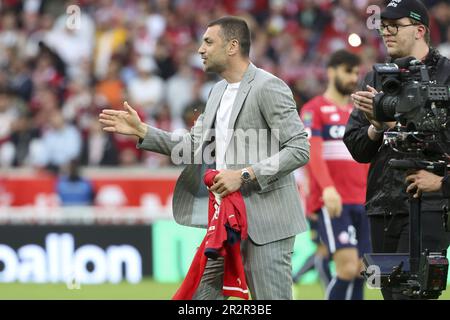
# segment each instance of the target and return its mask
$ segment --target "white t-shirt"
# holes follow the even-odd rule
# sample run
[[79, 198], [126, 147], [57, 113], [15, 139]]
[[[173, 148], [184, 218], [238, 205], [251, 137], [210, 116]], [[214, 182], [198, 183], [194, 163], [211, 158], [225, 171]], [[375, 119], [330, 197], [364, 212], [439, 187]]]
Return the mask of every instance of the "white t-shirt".
[[216, 145], [215, 149], [216, 161], [216, 170], [226, 169], [225, 157], [228, 128], [229, 123], [233, 105], [239, 89], [240, 82], [236, 83], [228, 83], [227, 87], [222, 97], [219, 108], [218, 108], [215, 121], [215, 139]]

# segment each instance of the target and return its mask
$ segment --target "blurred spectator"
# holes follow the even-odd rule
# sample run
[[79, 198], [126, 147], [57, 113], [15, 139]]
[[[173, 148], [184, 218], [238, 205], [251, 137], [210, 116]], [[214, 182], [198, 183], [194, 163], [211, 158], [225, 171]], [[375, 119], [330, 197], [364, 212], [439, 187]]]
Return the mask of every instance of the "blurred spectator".
[[39, 28], [39, 23], [40, 15], [39, 15], [42, 5], [42, 0], [24, 0], [23, 3], [23, 10], [21, 13], [21, 20], [23, 24], [23, 29], [26, 34], [29, 34]]
[[32, 164], [31, 159], [35, 156], [31, 154], [33, 149], [32, 145], [40, 138], [40, 133], [38, 129], [33, 126], [30, 114], [23, 113], [11, 124], [11, 134], [8, 141], [1, 145], [0, 146], [0, 162], [4, 165], [18, 167]]
[[40, 129], [43, 130], [47, 128], [49, 124], [49, 120], [52, 114], [56, 111], [60, 109], [60, 100], [58, 96], [57, 90], [52, 87], [44, 85], [41, 85], [34, 90], [33, 96], [31, 100], [29, 105], [29, 109], [33, 115], [34, 125]]
[[11, 11], [4, 11], [0, 16], [0, 65], [4, 65], [9, 62], [6, 55], [9, 50], [15, 48], [18, 50], [14, 50], [19, 54], [23, 54], [26, 41], [25, 36], [23, 32], [19, 27], [17, 21], [18, 21], [17, 17], [15, 13]]
[[[177, 122], [176, 125], [171, 119], [171, 114], [168, 106], [164, 105], [160, 110], [158, 114], [155, 115], [154, 121], [152, 121], [154, 126], [165, 131], [172, 131], [177, 129], [185, 128], [182, 124]], [[165, 155], [151, 152], [151, 153], [147, 152], [140, 155], [147, 167], [154, 168], [164, 167], [173, 165], [172, 164], [170, 157]], [[118, 137], [121, 135], [117, 135]]]
[[182, 123], [182, 114], [185, 107], [193, 100], [194, 96], [195, 75], [191, 67], [185, 62], [181, 63], [177, 73], [170, 78], [167, 82], [167, 86], [166, 97], [168, 105], [170, 109], [170, 114], [175, 124], [175, 128], [180, 128], [184, 127]]
[[[70, 78], [85, 76], [79, 73], [84, 69], [78, 67], [87, 61], [91, 60], [94, 47], [95, 30], [96, 26], [92, 17], [80, 7], [80, 15], [71, 17], [75, 19], [79, 19], [79, 23], [70, 23], [69, 16], [66, 11], [68, 5], [80, 5], [79, 1], [67, 1], [63, 6], [61, 1], [49, 1], [47, 8], [50, 12], [53, 10], [60, 14], [56, 19], [51, 30], [45, 36], [44, 40], [45, 44], [59, 55], [68, 68], [67, 73]], [[59, 9], [60, 5], [63, 10]]]
[[446, 36], [446, 41], [440, 44], [437, 48], [440, 52], [443, 55], [450, 59], [450, 25], [448, 25], [447, 28]]
[[[66, 121], [78, 123], [80, 127], [82, 123], [79, 123], [79, 119], [81, 115], [88, 111], [93, 103], [93, 96], [91, 91], [88, 85], [77, 79], [68, 82], [65, 99], [62, 109], [63, 115]], [[80, 129], [84, 129], [82, 126]]]
[[38, 18], [37, 24], [34, 29], [29, 30], [28, 36], [26, 40], [25, 55], [28, 58], [32, 58], [37, 56], [40, 50], [40, 46], [43, 42], [47, 35], [52, 29], [54, 21], [54, 17], [47, 13], [42, 13]]
[[86, 136], [83, 140], [83, 144], [81, 158], [81, 164], [89, 166], [111, 166], [119, 164], [119, 152], [115, 141], [112, 135], [107, 134], [102, 130], [97, 118], [90, 118], [90, 123], [89, 130]]
[[0, 144], [8, 139], [11, 132], [12, 125], [14, 121], [18, 118], [19, 112], [18, 108], [15, 104], [11, 90], [4, 88], [0, 88]]
[[[136, 140], [134, 137], [122, 135], [113, 135], [114, 141], [114, 145], [118, 151], [118, 162], [119, 166], [133, 166], [137, 165], [141, 163], [147, 164], [143, 156], [143, 150], [136, 148]], [[145, 116], [141, 110], [137, 110], [140, 118], [145, 118]], [[157, 125], [156, 119], [153, 119], [152, 123]], [[158, 167], [159, 160], [156, 165]]]
[[46, 35], [44, 42], [48, 47], [57, 53], [68, 67], [67, 72], [69, 77], [72, 78], [80, 76], [79, 71], [80, 71], [79, 67], [83, 62], [85, 60], [89, 60], [92, 54], [93, 47], [92, 42], [82, 36], [84, 34], [78, 33], [71, 28], [67, 27], [63, 29], [54, 29]]
[[[126, 143], [130, 141], [121, 141], [120, 144], [121, 146], [119, 154], [119, 164], [122, 166], [131, 166], [136, 165], [140, 162], [140, 158], [141, 154], [134, 151], [130, 144]], [[158, 163], [155, 167], [159, 167], [159, 162]]]
[[154, 56], [155, 61], [157, 64], [160, 71], [161, 78], [165, 79], [165, 80], [172, 76], [176, 72], [176, 68], [173, 57], [172, 57], [169, 43], [165, 38], [161, 38], [156, 45]]
[[158, 11], [157, 4], [143, 1], [138, 2], [138, 9], [142, 14], [140, 18], [136, 21], [135, 28], [132, 35], [133, 41], [133, 47], [137, 55], [154, 55], [156, 44], [165, 31], [166, 27], [166, 20], [162, 14]]
[[81, 176], [78, 161], [74, 160], [65, 165], [62, 169], [56, 183], [56, 190], [62, 206], [87, 206], [92, 205], [95, 196], [93, 186], [91, 182]]
[[137, 77], [130, 81], [128, 88], [128, 92], [131, 102], [143, 111], [148, 118], [154, 118], [159, 111], [164, 98], [165, 84], [161, 78], [155, 74], [157, 67], [154, 59], [148, 56], [142, 56], [137, 61], [136, 66], [138, 73]]
[[182, 116], [185, 129], [189, 130], [194, 126], [195, 122], [200, 115], [204, 111], [205, 107], [205, 102], [203, 101], [198, 100], [194, 101], [188, 105], [186, 107], [183, 111], [183, 115]]
[[447, 41], [447, 30], [450, 23], [450, 3], [447, 1], [440, 1], [430, 10], [431, 26], [431, 34], [432, 44], [435, 45]]
[[56, 89], [60, 89], [63, 87], [65, 75], [65, 65], [59, 56], [50, 49], [42, 42], [39, 45], [39, 53], [36, 58], [36, 61], [34, 61], [35, 67], [32, 73], [31, 77], [34, 87], [46, 85], [50, 86]]
[[124, 26], [124, 22], [118, 8], [108, 5], [114, 1], [106, 0], [108, 1], [102, 0], [103, 4], [96, 12], [97, 32], [96, 36], [94, 65], [95, 67], [95, 77], [102, 80], [107, 74], [109, 70], [109, 66], [112, 56], [123, 49], [127, 38], [127, 31]]
[[52, 171], [58, 172], [62, 166], [67, 165], [73, 160], [79, 157], [81, 150], [81, 137], [78, 129], [74, 126], [65, 122], [61, 112], [58, 110], [54, 110], [51, 114], [49, 120], [50, 128], [45, 131], [42, 136], [42, 146], [41, 165]]
[[[173, 129], [184, 127], [183, 111], [194, 101], [205, 101], [218, 78], [202, 72], [202, 65], [197, 50], [207, 22], [224, 15], [239, 15], [245, 18], [252, 31], [252, 49], [250, 54], [255, 64], [280, 77], [290, 85], [300, 109], [305, 101], [325, 90], [323, 67], [329, 53], [338, 48], [345, 48], [363, 57], [363, 68], [385, 60], [386, 51], [376, 31], [368, 24], [371, 13], [366, 13], [369, 5], [387, 5], [387, 0], [202, 0], [195, 1], [181, 0], [120, 0], [78, 1], [43, 0], [11, 1], [0, 2], [0, 88], [12, 89], [12, 104], [9, 111], [0, 110], [0, 130], [0, 139], [10, 144], [3, 148], [3, 165], [39, 165], [42, 149], [41, 138], [30, 141], [27, 161], [12, 160], [10, 133], [15, 117], [23, 112], [30, 113], [29, 127], [44, 132], [48, 126], [50, 114], [61, 109], [67, 122], [71, 122], [85, 138], [92, 134], [98, 141], [92, 144], [104, 145], [106, 150], [113, 150], [112, 145], [117, 146], [117, 160], [98, 160], [100, 152], [90, 152], [94, 160], [82, 160], [93, 165], [124, 164], [128, 165], [167, 166], [165, 159], [149, 159], [135, 151], [135, 141], [114, 137], [112, 141], [101, 141], [101, 137], [91, 133], [91, 118], [97, 118], [98, 110], [105, 107], [122, 108], [123, 100], [127, 100], [145, 114], [145, 118], [152, 124]], [[450, 4], [448, 0], [423, 0], [429, 9], [432, 28], [432, 43], [445, 55], [450, 55]], [[350, 33], [356, 33], [362, 42], [352, 47], [348, 40]], [[66, 11], [72, 5], [80, 11]], [[18, 111], [11, 121], [11, 115], [17, 107]]]
[[31, 80], [31, 76], [29, 67], [25, 61], [17, 58], [12, 61], [10, 69], [10, 74], [9, 76], [11, 89], [20, 97], [24, 100], [28, 102], [31, 98], [33, 88], [33, 84]]
[[153, 38], [150, 31], [147, 27], [146, 20], [143, 16], [136, 24], [132, 34], [133, 48], [135, 52], [139, 55], [153, 55], [155, 51], [157, 40], [154, 36]]
[[98, 82], [96, 86], [95, 91], [97, 95], [102, 95], [106, 100], [108, 105], [112, 108], [121, 109], [124, 100], [125, 94], [124, 85], [120, 77], [120, 70], [121, 66], [118, 60], [112, 59], [108, 66], [108, 70], [104, 78]]

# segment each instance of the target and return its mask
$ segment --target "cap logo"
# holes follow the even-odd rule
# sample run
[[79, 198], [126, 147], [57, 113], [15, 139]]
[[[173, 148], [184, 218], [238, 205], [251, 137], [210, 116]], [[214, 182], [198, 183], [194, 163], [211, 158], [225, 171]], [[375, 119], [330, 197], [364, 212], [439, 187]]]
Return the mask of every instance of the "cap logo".
[[387, 7], [391, 6], [395, 8], [396, 7], [400, 4], [402, 0], [392, 0], [387, 6]]
[[416, 13], [412, 11], [410, 11], [410, 17], [416, 20], [420, 20], [419, 21], [421, 20], [421, 15]]

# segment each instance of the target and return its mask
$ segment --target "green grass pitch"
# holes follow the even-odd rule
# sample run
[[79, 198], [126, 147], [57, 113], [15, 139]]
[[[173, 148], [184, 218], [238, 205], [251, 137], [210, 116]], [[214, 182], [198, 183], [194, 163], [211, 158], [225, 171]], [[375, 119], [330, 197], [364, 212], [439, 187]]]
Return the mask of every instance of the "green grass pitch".
[[[140, 283], [135, 285], [127, 283], [94, 285], [81, 285], [79, 289], [74, 288], [70, 289], [66, 284], [22, 284], [20, 283], [0, 284], [0, 300], [32, 300], [36, 299], [45, 300], [75, 300], [79, 299], [88, 300], [169, 300], [178, 287], [179, 283], [169, 284], [164, 284], [155, 282], [149, 279], [146, 279]], [[324, 291], [318, 282], [312, 284], [294, 285], [293, 290], [294, 298], [298, 300], [322, 300], [324, 295]], [[372, 290], [365, 288], [365, 298], [368, 300], [381, 300], [381, 295], [379, 290]], [[444, 291], [439, 300], [450, 300], [450, 291]]]

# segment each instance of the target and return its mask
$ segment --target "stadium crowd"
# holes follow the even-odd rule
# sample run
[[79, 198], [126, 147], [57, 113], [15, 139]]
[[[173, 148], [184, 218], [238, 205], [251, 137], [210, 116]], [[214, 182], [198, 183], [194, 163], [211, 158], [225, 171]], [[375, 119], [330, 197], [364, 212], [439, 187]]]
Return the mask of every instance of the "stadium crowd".
[[[371, 65], [386, 58], [386, 53], [367, 8], [371, 5], [384, 5], [384, 0], [162, 0], [134, 1], [130, 0], [72, 1], [42, 0], [6, 0], [1, 2], [0, 15], [0, 167], [6, 168], [27, 166], [55, 171], [77, 158], [83, 166], [120, 166], [139, 165], [156, 168], [171, 165], [170, 158], [152, 153], [143, 153], [135, 147], [136, 139], [103, 133], [97, 119], [102, 108], [122, 108], [123, 101], [128, 101], [146, 122], [165, 130], [188, 129], [202, 110], [210, 90], [217, 79], [203, 72], [198, 47], [207, 22], [224, 15], [240, 15], [248, 21], [252, 34], [251, 60], [258, 66], [273, 73], [290, 85], [299, 108], [312, 97], [324, 91], [326, 84], [325, 62], [330, 53], [345, 47], [363, 58], [361, 73], [367, 72]], [[450, 58], [450, 3], [446, 0], [430, 0], [425, 2], [430, 11], [432, 44]]]

